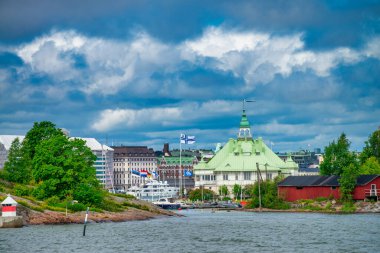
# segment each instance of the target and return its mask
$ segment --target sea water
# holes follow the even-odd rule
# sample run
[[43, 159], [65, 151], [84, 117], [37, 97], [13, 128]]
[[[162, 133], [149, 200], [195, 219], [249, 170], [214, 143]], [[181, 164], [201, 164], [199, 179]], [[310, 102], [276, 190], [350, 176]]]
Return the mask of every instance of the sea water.
[[86, 236], [83, 236], [83, 225], [78, 224], [66, 225], [48, 225], [28, 226], [18, 229], [0, 229], [0, 252], [144, 252], [290, 252], [380, 252], [380, 214], [357, 214], [345, 215], [306, 213], [262, 213], [226, 211], [196, 210], [177, 211], [186, 217], [163, 217], [142, 221], [134, 221], [115, 223], [88, 223], [86, 230]]

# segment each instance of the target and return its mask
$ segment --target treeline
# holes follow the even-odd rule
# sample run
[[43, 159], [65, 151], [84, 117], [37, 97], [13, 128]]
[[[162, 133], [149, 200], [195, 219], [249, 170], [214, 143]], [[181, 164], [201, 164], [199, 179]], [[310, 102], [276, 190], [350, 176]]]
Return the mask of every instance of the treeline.
[[343, 132], [338, 139], [325, 147], [324, 154], [324, 160], [320, 167], [320, 171], [321, 175], [336, 175], [340, 176], [340, 190], [342, 197], [342, 199], [348, 201], [352, 199], [352, 193], [356, 184], [357, 177], [360, 175], [369, 174], [380, 174], [380, 130], [375, 130], [369, 137], [367, 141], [365, 141], [365, 146], [360, 154], [353, 152], [349, 150], [351, 143]]
[[96, 157], [82, 139], [71, 139], [52, 123], [47, 121], [36, 123], [35, 122], [33, 128], [29, 130], [22, 143], [17, 137], [13, 142], [10, 148], [7, 161], [4, 166], [1, 177], [9, 181], [29, 186], [24, 189], [30, 189], [29, 194], [40, 200], [46, 200], [53, 199], [59, 201], [66, 200], [76, 200], [83, 204], [96, 206], [101, 204], [105, 194], [96, 178], [96, 173], [93, 165]]

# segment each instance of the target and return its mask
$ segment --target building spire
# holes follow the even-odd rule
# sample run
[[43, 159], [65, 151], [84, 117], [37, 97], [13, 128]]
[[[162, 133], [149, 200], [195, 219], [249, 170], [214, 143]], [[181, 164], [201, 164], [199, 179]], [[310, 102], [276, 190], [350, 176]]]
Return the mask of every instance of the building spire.
[[250, 100], [244, 99], [243, 102], [242, 118], [241, 118], [239, 131], [238, 136], [239, 139], [243, 139], [252, 138], [250, 126], [250, 124], [247, 117], [245, 109], [245, 103], [248, 102], [255, 102], [254, 100]]

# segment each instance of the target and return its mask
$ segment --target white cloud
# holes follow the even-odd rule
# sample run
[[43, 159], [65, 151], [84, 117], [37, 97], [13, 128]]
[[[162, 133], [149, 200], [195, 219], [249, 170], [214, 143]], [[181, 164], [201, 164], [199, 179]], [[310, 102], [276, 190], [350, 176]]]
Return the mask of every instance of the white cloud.
[[[237, 77], [242, 78], [245, 82], [245, 89], [252, 89], [259, 84], [265, 84], [272, 81], [276, 75], [288, 76], [297, 71], [305, 72], [310, 70], [319, 76], [325, 77], [330, 75], [330, 71], [340, 64], [351, 64], [360, 61], [366, 57], [380, 57], [379, 37], [371, 39], [363, 49], [358, 51], [348, 48], [339, 48], [318, 52], [305, 49], [302, 33], [287, 35], [275, 35], [268, 33], [252, 31], [239, 31], [217, 27], [208, 27], [200, 37], [175, 44], [164, 43], [143, 32], [136, 32], [134, 37], [126, 41], [84, 36], [74, 31], [55, 31], [13, 49], [29, 67], [26, 72], [42, 72], [47, 74], [56, 82], [73, 81], [83, 91], [89, 94], [113, 95], [126, 88], [132, 92], [142, 95], [150, 93], [157, 93], [163, 96], [171, 96], [172, 90], [177, 88], [182, 97], [189, 91], [190, 84], [178, 79], [178, 74], [189, 66], [233, 73]], [[75, 69], [75, 60], [72, 55], [81, 55], [86, 62], [87, 68], [83, 69]], [[152, 76], [157, 73], [163, 76], [161, 81], [153, 80]]]
[[[191, 60], [195, 63], [199, 62], [199, 57], [208, 57], [216, 60], [208, 65], [212, 68], [216, 68], [225, 71], [231, 71], [235, 76], [244, 78], [247, 88], [252, 88], [259, 83], [269, 83], [277, 73], [286, 77], [296, 71], [303, 71], [312, 70], [317, 76], [328, 76], [331, 70], [341, 63], [354, 63], [361, 60], [364, 56], [364, 52], [360, 52], [347, 48], [339, 48], [332, 50], [321, 52], [315, 52], [305, 49], [301, 34], [282, 36], [271, 35], [267, 33], [260, 33], [252, 31], [236, 31], [213, 27], [205, 30], [203, 35], [199, 38], [194, 40], [184, 42], [182, 46], [183, 54], [186, 59]], [[380, 52], [380, 48], [373, 43], [368, 46], [369, 49], [365, 52], [369, 55]]]
[[109, 109], [105, 110], [100, 113], [100, 117], [91, 125], [92, 129], [102, 132], [114, 129], [138, 127], [151, 124], [164, 126], [175, 122], [179, 120], [182, 115], [181, 109], [177, 108], [153, 108], [149, 109], [141, 109], [137, 110], [127, 109], [117, 109], [113, 110]]

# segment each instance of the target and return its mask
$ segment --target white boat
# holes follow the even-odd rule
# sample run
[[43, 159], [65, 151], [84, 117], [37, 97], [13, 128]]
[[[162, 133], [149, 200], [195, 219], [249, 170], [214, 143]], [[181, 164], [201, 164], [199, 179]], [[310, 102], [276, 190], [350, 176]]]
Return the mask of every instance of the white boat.
[[179, 203], [175, 202], [173, 198], [160, 198], [159, 200], [152, 202], [154, 204], [164, 209], [176, 210], [180, 208], [182, 206]]
[[128, 189], [126, 193], [127, 194], [132, 195], [139, 199], [153, 202], [162, 198], [176, 198], [178, 197], [179, 189], [178, 187], [173, 187], [168, 185], [167, 181], [162, 182], [162, 181], [153, 180], [149, 180], [143, 185], [139, 187], [137, 186], [133, 186]]

